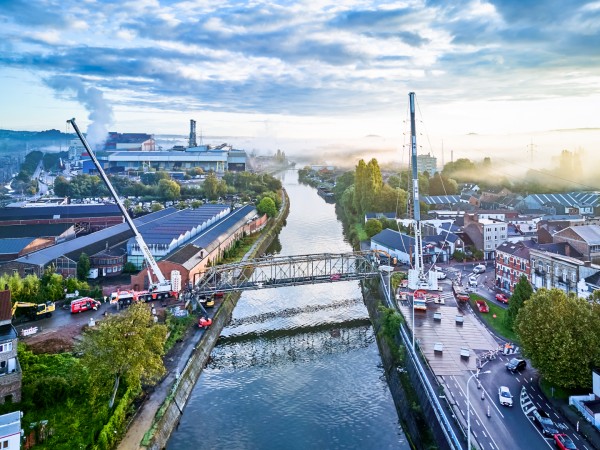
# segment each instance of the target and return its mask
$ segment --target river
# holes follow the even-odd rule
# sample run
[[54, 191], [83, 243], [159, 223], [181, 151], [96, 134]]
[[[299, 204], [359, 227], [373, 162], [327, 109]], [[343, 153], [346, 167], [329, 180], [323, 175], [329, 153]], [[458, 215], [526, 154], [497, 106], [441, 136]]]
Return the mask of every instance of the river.
[[[211, 360], [195, 386], [178, 427], [168, 443], [168, 450], [198, 449], [408, 449], [385, 378], [373, 332], [357, 281], [243, 292], [229, 326], [223, 330], [222, 337], [210, 356]], [[334, 207], [319, 197], [315, 189], [298, 183], [297, 171], [287, 171], [280, 176], [290, 199], [290, 212], [285, 226], [268, 252], [284, 255], [352, 251], [351, 246], [344, 240], [342, 226], [336, 217]]]

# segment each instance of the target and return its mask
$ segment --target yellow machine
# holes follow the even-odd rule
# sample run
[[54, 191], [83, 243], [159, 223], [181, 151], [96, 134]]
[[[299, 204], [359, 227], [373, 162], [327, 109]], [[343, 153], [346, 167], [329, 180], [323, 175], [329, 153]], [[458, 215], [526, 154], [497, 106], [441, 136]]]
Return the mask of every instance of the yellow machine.
[[12, 307], [12, 314], [14, 317], [17, 308], [26, 308], [26, 312], [30, 319], [35, 320], [46, 317], [50, 317], [55, 310], [55, 303], [51, 301], [46, 301], [48, 302], [38, 304], [27, 302], [15, 302]]

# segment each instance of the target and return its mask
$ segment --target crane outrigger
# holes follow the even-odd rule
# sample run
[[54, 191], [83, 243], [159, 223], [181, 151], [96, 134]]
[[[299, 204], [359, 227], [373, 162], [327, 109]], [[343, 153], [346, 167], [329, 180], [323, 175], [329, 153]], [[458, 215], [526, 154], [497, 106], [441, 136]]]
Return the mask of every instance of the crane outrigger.
[[[132, 301], [161, 299], [169, 297], [177, 297], [181, 288], [181, 279], [180, 274], [176, 271], [172, 272], [171, 280], [167, 280], [163, 274], [151, 252], [127, 211], [86, 139], [77, 126], [74, 118], [66, 121], [71, 124], [97, 169], [102, 179], [106, 185], [118, 206], [125, 220], [134, 234], [134, 238], [142, 253], [148, 267], [149, 288], [147, 292], [121, 291], [111, 294], [111, 300], [122, 298], [121, 300], [127, 300], [129, 304]], [[156, 281], [152, 280], [151, 271], [156, 279]]]

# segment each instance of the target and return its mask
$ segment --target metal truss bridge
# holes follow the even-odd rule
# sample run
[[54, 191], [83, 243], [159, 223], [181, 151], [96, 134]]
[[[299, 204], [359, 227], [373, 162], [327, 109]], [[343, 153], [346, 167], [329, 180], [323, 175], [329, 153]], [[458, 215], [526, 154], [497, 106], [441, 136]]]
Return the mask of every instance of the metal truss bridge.
[[201, 281], [193, 287], [191, 296], [194, 300], [211, 295], [216, 292], [226, 292], [272, 288], [301, 285], [366, 279], [378, 276], [380, 270], [372, 251], [335, 254], [330, 253], [288, 256], [269, 256], [237, 263], [214, 266], [204, 273]]

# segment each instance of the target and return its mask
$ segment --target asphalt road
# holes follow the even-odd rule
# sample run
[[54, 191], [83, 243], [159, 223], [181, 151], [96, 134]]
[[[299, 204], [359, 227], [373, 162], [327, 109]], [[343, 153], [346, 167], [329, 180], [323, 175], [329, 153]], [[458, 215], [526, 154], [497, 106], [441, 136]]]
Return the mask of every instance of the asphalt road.
[[[520, 357], [520, 354], [505, 355], [499, 352], [495, 359], [484, 362], [480, 370], [484, 372], [490, 370], [489, 374], [480, 374], [478, 384], [476, 376], [468, 383], [469, 397], [471, 408], [471, 439], [473, 444], [477, 443], [479, 448], [492, 450], [517, 449], [533, 449], [556, 448], [553, 439], [544, 437], [531, 416], [535, 408], [542, 409], [548, 413], [561, 433], [569, 435], [579, 449], [592, 450], [592, 446], [562, 417], [549, 404], [538, 386], [539, 376], [536, 370], [530, 366], [529, 360], [526, 369], [520, 373], [513, 374], [506, 369], [505, 364], [514, 357]], [[466, 372], [460, 376], [446, 376], [438, 378], [445, 388], [445, 393], [448, 401], [454, 408], [460, 422], [466, 430], [467, 426], [467, 381], [474, 372]], [[505, 308], [506, 305], [495, 300], [495, 289], [488, 287], [493, 286], [494, 276], [493, 269], [489, 268], [484, 273], [477, 276], [478, 286], [469, 290]], [[457, 281], [459, 272], [463, 286], [467, 284], [468, 275], [472, 275], [473, 263], [442, 266], [450, 281]], [[513, 407], [500, 406], [498, 395], [499, 386], [507, 386], [513, 396]], [[467, 314], [475, 314], [470, 307], [463, 311]]]

